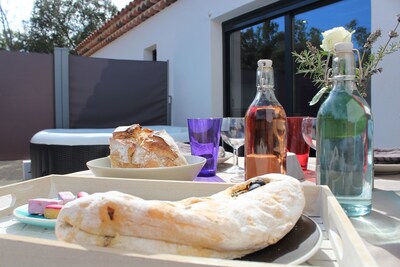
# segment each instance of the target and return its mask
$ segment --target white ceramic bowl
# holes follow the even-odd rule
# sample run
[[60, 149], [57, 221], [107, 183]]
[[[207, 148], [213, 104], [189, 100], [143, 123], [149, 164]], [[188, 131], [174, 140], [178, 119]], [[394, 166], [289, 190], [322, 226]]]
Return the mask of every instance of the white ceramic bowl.
[[95, 176], [100, 177], [109, 177], [128, 178], [143, 179], [166, 180], [171, 180], [192, 181], [198, 174], [205, 163], [206, 159], [198, 156], [184, 155], [189, 164], [188, 165], [172, 167], [146, 168], [111, 168], [111, 163], [109, 157], [105, 157], [97, 159], [92, 160], [87, 163], [87, 167], [92, 171]]

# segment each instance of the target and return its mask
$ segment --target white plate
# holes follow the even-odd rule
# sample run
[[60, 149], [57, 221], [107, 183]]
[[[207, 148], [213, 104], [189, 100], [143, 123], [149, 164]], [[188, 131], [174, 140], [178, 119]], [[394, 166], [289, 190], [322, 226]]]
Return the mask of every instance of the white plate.
[[225, 153], [224, 157], [219, 157], [218, 159], [218, 163], [222, 163], [226, 161], [232, 157], [233, 157], [233, 153], [225, 151]]
[[29, 214], [28, 209], [28, 204], [26, 204], [21, 206], [14, 209], [13, 214], [16, 219], [24, 223], [28, 224], [42, 227], [47, 228], [54, 228], [56, 223], [56, 219], [48, 219], [43, 216], [39, 215], [33, 215]]
[[400, 164], [374, 164], [374, 170], [376, 174], [385, 174], [396, 173], [400, 173]]
[[[177, 144], [181, 152], [185, 155], [191, 155], [191, 151], [190, 144], [183, 143], [181, 142], [177, 142]], [[222, 163], [226, 161], [233, 156], [233, 153], [225, 151], [222, 146], [220, 146], [219, 150], [223, 149], [225, 154], [223, 157], [218, 157], [218, 163]]]
[[175, 180], [192, 181], [198, 174], [205, 163], [206, 159], [202, 157], [188, 155], [184, 155], [189, 164], [188, 165], [172, 167], [146, 168], [111, 168], [111, 163], [109, 157], [105, 157], [89, 161], [87, 164], [88, 168], [92, 171], [95, 176], [100, 177], [108, 177], [129, 178], [144, 179], [167, 180]]

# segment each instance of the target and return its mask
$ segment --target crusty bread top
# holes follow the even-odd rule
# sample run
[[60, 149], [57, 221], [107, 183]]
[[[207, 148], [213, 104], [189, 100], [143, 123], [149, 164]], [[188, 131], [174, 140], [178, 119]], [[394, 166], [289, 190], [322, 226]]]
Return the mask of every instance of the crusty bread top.
[[110, 151], [111, 167], [127, 168], [140, 168], [165, 167], [187, 165], [187, 161], [182, 154], [171, 136], [163, 130], [159, 131], [154, 131], [150, 129], [142, 127], [138, 124], [135, 124], [126, 128], [118, 128], [114, 131], [110, 140]]

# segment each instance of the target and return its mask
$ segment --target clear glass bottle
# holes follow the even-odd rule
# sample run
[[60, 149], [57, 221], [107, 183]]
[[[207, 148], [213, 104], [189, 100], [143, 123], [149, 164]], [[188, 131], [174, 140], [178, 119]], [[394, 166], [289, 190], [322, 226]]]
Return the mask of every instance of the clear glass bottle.
[[367, 103], [360, 95], [356, 87], [355, 76], [355, 61], [352, 43], [340, 43], [335, 46], [335, 53], [332, 65], [333, 87], [328, 97], [321, 106], [318, 112], [317, 119], [317, 183], [323, 185], [327, 184], [348, 216], [358, 216], [370, 213], [371, 207], [372, 184], [373, 176], [373, 148], [372, 144], [373, 128], [373, 123], [371, 111]]
[[274, 90], [274, 77], [272, 65], [272, 60], [258, 60], [257, 79], [257, 92], [255, 98], [247, 110], [245, 117], [245, 179], [247, 180], [253, 177], [268, 173], [279, 173], [286, 174], [286, 145], [287, 141], [286, 128], [286, 114], [282, 106], [275, 97]]

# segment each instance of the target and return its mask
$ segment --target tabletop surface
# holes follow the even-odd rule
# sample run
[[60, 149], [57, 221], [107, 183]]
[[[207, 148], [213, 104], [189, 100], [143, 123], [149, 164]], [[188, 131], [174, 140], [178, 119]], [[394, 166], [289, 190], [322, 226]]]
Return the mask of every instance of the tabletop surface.
[[[375, 173], [374, 182], [374, 187], [372, 197], [372, 210], [370, 214], [365, 216], [350, 218], [356, 230], [363, 240], [367, 248], [380, 266], [400, 266], [400, 172], [398, 173], [387, 173], [381, 174]], [[197, 181], [224, 181], [228, 182], [233, 175], [224, 173], [224, 169], [231, 167], [232, 159], [230, 159], [218, 166], [217, 176], [209, 178], [204, 178], [198, 177]], [[315, 184], [315, 158], [310, 158], [308, 166], [309, 171], [304, 178], [298, 179], [305, 184]], [[239, 157], [239, 165], [244, 167], [244, 157]], [[89, 171], [78, 172], [81, 175], [94, 175]]]
[[[385, 173], [383, 174], [375, 173], [374, 185], [372, 203], [373, 208], [370, 214], [365, 216], [360, 217], [350, 218], [353, 225], [364, 242], [367, 248], [379, 266], [400, 266], [400, 173]], [[229, 182], [232, 175], [223, 172], [231, 166], [232, 158], [225, 162], [218, 165], [217, 176], [208, 178], [197, 177], [197, 181], [212, 181]], [[315, 169], [315, 158], [310, 158], [308, 168], [311, 170], [306, 173], [305, 177], [298, 178], [303, 184], [315, 184], [315, 172], [312, 171]], [[91, 176], [95, 176], [88, 170], [70, 174], [70, 175]], [[239, 165], [244, 166], [244, 158], [239, 158]], [[49, 239], [55, 238], [49, 234]], [[42, 238], [44, 233], [40, 233]]]
[[[369, 251], [380, 266], [400, 266], [400, 172], [398, 173], [376, 173], [374, 179], [374, 185], [372, 201], [372, 210], [370, 214], [365, 216], [350, 218], [350, 219], [358, 233], [362, 238]], [[315, 158], [310, 158], [308, 166], [309, 171], [306, 172], [305, 179], [300, 180], [305, 184], [315, 184]], [[222, 177], [224, 180], [229, 181], [229, 175], [223, 173], [223, 169], [229, 165], [220, 165], [218, 176]], [[242, 167], [244, 164], [244, 159], [240, 157], [239, 163]]]
[[[360, 235], [368, 249], [376, 261], [381, 266], [400, 266], [400, 172], [388, 173], [379, 173], [375, 172], [374, 179], [374, 186], [372, 194], [372, 210], [369, 215], [358, 217], [352, 217], [350, 219], [358, 233]], [[310, 158], [308, 166], [308, 169], [315, 170], [315, 158]], [[315, 182], [315, 179], [310, 178], [308, 182]]]

